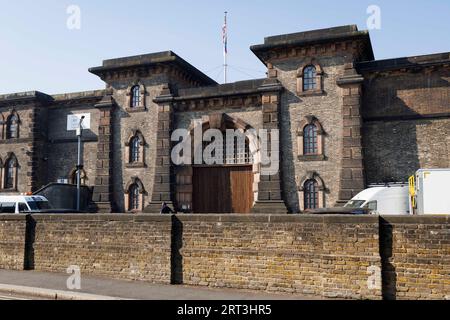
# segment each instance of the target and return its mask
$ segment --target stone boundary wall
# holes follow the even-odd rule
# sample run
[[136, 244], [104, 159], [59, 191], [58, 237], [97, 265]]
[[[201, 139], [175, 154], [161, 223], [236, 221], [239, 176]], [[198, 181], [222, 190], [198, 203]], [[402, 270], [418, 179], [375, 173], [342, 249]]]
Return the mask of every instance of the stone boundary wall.
[[[251, 289], [286, 293], [309, 294], [316, 296], [363, 299], [381, 299], [381, 286], [374, 289], [368, 289], [369, 268], [374, 267], [381, 271], [381, 261], [379, 253], [378, 226], [378, 217], [373, 216], [355, 217], [331, 216], [227, 216], [222, 215], [216, 216], [200, 215], [196, 216], [178, 216], [179, 224], [178, 231], [178, 253], [181, 261], [179, 282], [189, 285]], [[381, 283], [381, 275], [379, 271], [377, 283]]]
[[0, 269], [17, 270], [23, 270], [25, 267], [25, 250], [27, 217], [23, 215], [0, 215]]
[[154, 283], [171, 284], [171, 229], [172, 221], [170, 216], [140, 216], [118, 215], [32, 215], [35, 225], [33, 252], [29, 254], [32, 259], [30, 263], [36, 271], [59, 272], [65, 273], [69, 266], [76, 265], [80, 267], [82, 273], [121, 279], [149, 281]]
[[341, 298], [364, 299], [448, 299], [450, 294], [450, 217], [440, 216], [413, 217], [270, 215], [180, 215], [176, 216], [146, 215], [48, 215], [16, 216], [0, 215], [0, 269], [21, 270], [33, 270], [64, 273], [70, 265], [79, 265], [82, 273], [121, 279], [148, 281], [154, 283], [237, 288]]
[[380, 219], [381, 254], [383, 262], [384, 298], [389, 300], [396, 299], [406, 299], [410, 300], [421, 299], [450, 299], [450, 216], [420, 217], [385, 217]]

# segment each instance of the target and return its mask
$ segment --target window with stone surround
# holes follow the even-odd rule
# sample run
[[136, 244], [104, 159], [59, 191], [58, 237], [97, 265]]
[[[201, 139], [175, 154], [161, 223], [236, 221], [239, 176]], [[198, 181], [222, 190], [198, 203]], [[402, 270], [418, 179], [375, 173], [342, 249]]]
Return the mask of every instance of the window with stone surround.
[[316, 69], [314, 66], [310, 65], [305, 68], [303, 74], [303, 91], [307, 91], [316, 90], [317, 85], [316, 80]]
[[312, 179], [311, 180], [307, 180], [304, 185], [304, 210], [315, 209], [319, 208], [318, 207], [318, 184], [316, 180]]
[[136, 112], [145, 111], [146, 109], [145, 99], [146, 95], [146, 90], [144, 85], [138, 81], [137, 81], [133, 83], [127, 88], [126, 101], [126, 110], [129, 112]]
[[318, 119], [313, 116], [307, 116], [298, 124], [297, 135], [297, 139], [298, 159], [301, 161], [321, 161], [326, 160], [324, 153], [324, 137], [325, 133], [321, 124]]
[[139, 130], [134, 130], [128, 140], [125, 146], [125, 149], [127, 161], [127, 167], [145, 167], [145, 147], [146, 145], [144, 137]]
[[323, 77], [324, 73], [320, 65], [313, 59], [311, 59], [305, 64], [300, 67], [297, 72], [297, 94], [300, 96], [319, 95], [324, 93], [323, 88]]
[[135, 108], [140, 106], [141, 103], [140, 88], [138, 85], [133, 86], [133, 87], [131, 91], [131, 108]]
[[6, 128], [6, 138], [9, 139], [15, 139], [19, 138], [19, 118], [17, 114], [18, 113], [13, 112], [7, 119]]
[[130, 144], [130, 163], [139, 163], [140, 159], [140, 150], [141, 142], [139, 136], [136, 136], [132, 138]]
[[317, 155], [318, 153], [318, 133], [317, 135], [318, 130], [316, 126], [313, 124], [309, 124], [304, 128], [303, 143], [304, 155]]
[[16, 157], [14, 154], [10, 154], [5, 162], [5, 164], [2, 171], [3, 171], [3, 177], [2, 182], [3, 184], [2, 189], [9, 190], [16, 190], [17, 188], [17, 178], [18, 162]]
[[127, 212], [132, 212], [136, 213], [138, 212], [142, 212], [144, 208], [144, 199], [145, 191], [142, 181], [136, 177], [133, 177], [126, 187], [124, 203], [126, 208], [125, 208]]
[[[88, 185], [88, 180], [87, 175], [84, 169], [81, 169], [80, 174], [80, 183], [81, 185], [86, 186]], [[77, 183], [77, 169], [75, 168], [70, 172], [69, 177], [69, 179], [70, 183], [76, 185]]]
[[325, 204], [325, 200], [324, 197], [326, 189], [323, 181], [320, 177], [316, 172], [308, 172], [300, 181], [299, 194], [299, 198], [301, 211], [305, 211], [310, 210], [324, 208]]

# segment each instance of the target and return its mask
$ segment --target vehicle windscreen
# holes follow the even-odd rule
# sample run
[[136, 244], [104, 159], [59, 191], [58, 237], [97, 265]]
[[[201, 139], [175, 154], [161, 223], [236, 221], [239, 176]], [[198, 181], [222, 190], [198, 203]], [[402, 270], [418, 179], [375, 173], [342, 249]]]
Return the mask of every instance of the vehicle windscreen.
[[361, 206], [367, 201], [361, 200], [352, 200], [350, 201], [343, 207], [348, 208], [361, 208]]
[[29, 201], [28, 204], [31, 210], [33, 211], [46, 210], [51, 209], [51, 208], [48, 201]]

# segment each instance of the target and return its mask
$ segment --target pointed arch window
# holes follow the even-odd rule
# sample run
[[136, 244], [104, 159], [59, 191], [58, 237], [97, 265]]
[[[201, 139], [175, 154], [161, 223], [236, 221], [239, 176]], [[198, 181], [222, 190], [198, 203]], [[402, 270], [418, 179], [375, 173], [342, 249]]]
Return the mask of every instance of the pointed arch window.
[[144, 186], [140, 180], [134, 176], [128, 184], [125, 189], [125, 207], [126, 211], [131, 212], [142, 212], [144, 208], [144, 195], [146, 194]]
[[138, 167], [145, 167], [145, 149], [146, 145], [144, 137], [141, 132], [137, 130], [133, 130], [132, 134], [129, 138], [126, 144], [126, 152], [127, 166], [135, 168]]
[[14, 113], [10, 115], [7, 120], [6, 133], [6, 138], [9, 139], [15, 139], [19, 138], [19, 119], [17, 115], [17, 114]]
[[317, 127], [313, 124], [309, 124], [304, 128], [303, 145], [304, 155], [317, 155], [318, 153], [318, 131]]
[[304, 188], [304, 210], [318, 209], [319, 199], [319, 195], [318, 184], [316, 180], [312, 179], [305, 181]]
[[140, 155], [141, 140], [140, 140], [139, 136], [136, 136], [132, 138], [130, 144], [130, 163], [137, 163], [141, 162]]
[[18, 165], [16, 157], [12, 154], [6, 162], [4, 168], [4, 189], [15, 189], [17, 185], [17, 169]]
[[131, 211], [135, 210], [139, 210], [140, 206], [140, 192], [139, 187], [137, 184], [133, 184], [130, 186], [129, 193], [129, 210]]
[[[87, 186], [88, 184], [88, 180], [87, 175], [84, 169], [81, 169], [80, 174], [80, 184], [84, 186]], [[75, 168], [71, 173], [69, 178], [72, 185], [73, 184], [77, 184], [77, 171]]]

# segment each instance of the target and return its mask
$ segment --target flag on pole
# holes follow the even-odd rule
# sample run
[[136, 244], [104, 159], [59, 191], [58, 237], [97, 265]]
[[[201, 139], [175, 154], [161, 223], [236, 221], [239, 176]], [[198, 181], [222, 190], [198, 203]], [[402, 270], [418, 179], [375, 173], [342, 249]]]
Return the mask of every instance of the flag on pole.
[[224, 50], [224, 54], [225, 56], [228, 52], [227, 45], [227, 17], [225, 12], [225, 19], [224, 24], [222, 29], [223, 33], [223, 38]]

